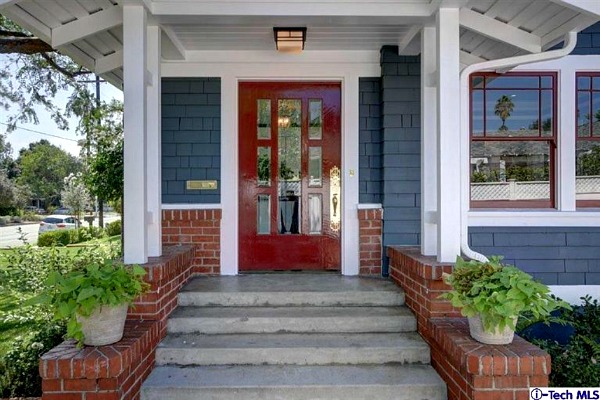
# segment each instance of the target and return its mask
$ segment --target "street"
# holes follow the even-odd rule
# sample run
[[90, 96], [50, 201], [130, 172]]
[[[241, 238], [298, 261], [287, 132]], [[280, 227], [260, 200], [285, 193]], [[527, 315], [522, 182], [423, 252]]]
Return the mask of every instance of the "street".
[[[37, 245], [39, 223], [26, 223], [28, 224], [11, 225], [0, 227], [0, 249], [10, 247], [20, 246], [24, 244], [19, 239], [20, 235], [18, 229], [21, 228], [21, 230], [24, 234], [29, 244]], [[119, 219], [121, 217], [117, 214], [112, 213], [105, 215], [104, 220], [105, 224]], [[98, 226], [97, 218], [94, 220], [94, 226]], [[83, 226], [88, 226], [84, 221]]]

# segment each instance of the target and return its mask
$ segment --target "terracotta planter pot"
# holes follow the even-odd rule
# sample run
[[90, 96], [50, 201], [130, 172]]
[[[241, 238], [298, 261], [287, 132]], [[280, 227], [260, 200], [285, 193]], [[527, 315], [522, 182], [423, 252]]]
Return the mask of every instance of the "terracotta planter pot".
[[124, 304], [117, 306], [102, 306], [88, 317], [77, 316], [78, 322], [82, 325], [82, 329], [84, 336], [84, 344], [91, 346], [101, 346], [111, 344], [120, 341], [123, 336], [124, 326], [127, 314], [128, 304]]
[[[468, 317], [470, 331], [470, 335], [476, 340], [482, 343], [495, 345], [508, 344], [512, 343], [514, 336], [514, 330], [507, 326], [503, 331], [498, 331], [498, 329], [494, 332], [484, 331], [482, 322], [479, 316], [474, 317]], [[516, 324], [517, 317], [513, 318]]]

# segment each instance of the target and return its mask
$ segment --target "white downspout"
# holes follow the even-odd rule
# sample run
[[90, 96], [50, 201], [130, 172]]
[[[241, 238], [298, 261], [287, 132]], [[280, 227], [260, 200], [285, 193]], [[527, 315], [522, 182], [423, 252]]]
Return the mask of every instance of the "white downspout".
[[504, 72], [517, 66], [561, 58], [568, 55], [575, 48], [577, 41], [577, 32], [570, 32], [565, 36], [563, 48], [545, 52], [512, 57], [502, 59], [487, 61], [480, 63], [469, 65], [462, 70], [460, 76], [460, 98], [461, 104], [460, 125], [461, 133], [460, 137], [461, 145], [461, 152], [460, 156], [462, 161], [461, 170], [461, 250], [464, 255], [469, 258], [484, 262], [489, 260], [482, 254], [476, 252], [469, 247], [468, 240], [468, 226], [467, 213], [469, 209], [470, 199], [470, 164], [463, 160], [470, 160], [470, 135], [465, 134], [469, 129], [470, 108], [469, 107], [469, 77], [474, 72], [488, 70], [496, 71], [501, 70]]

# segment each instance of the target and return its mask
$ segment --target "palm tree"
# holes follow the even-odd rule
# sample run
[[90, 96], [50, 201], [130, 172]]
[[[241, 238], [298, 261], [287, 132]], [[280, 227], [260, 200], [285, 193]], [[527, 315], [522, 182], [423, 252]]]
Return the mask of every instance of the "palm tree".
[[509, 130], [505, 124], [506, 119], [510, 116], [514, 108], [514, 104], [510, 98], [506, 95], [502, 95], [497, 101], [495, 107], [495, 115], [499, 116], [502, 121], [502, 125], [498, 130], [503, 131]]

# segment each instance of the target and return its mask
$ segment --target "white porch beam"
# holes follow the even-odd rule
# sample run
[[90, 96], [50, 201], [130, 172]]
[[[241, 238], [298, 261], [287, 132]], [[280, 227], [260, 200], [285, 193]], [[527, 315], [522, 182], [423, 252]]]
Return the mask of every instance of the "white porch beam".
[[181, 15], [226, 16], [275, 16], [279, 17], [298, 16], [340, 16], [365, 17], [369, 16], [402, 17], [430, 17], [435, 10], [428, 3], [392, 3], [384, 1], [365, 1], [361, 2], [351, 1], [321, 2], [300, 2], [278, 1], [256, 2], [233, 0], [196, 0], [192, 2], [184, 0], [175, 0], [167, 2], [152, 2], [150, 8], [153, 15], [158, 16]]
[[146, 232], [148, 244], [148, 255], [152, 257], [162, 256], [162, 213], [161, 206], [162, 202], [161, 163], [161, 35], [161, 28], [157, 26], [149, 26], [147, 30], [148, 38], [147, 66], [151, 81], [147, 89], [147, 119], [146, 168], [148, 211], [150, 218]]
[[74, 21], [56, 28], [52, 29], [52, 46], [56, 48], [85, 38], [100, 32], [105, 31], [120, 25], [123, 23], [123, 12], [120, 6], [115, 6], [109, 9], [97, 12], [86, 17]]
[[460, 102], [457, 96], [460, 92], [459, 57], [460, 52], [459, 37], [459, 10], [455, 8], [441, 8], [438, 12], [436, 17], [437, 39], [437, 156], [437, 177], [438, 243], [437, 258], [439, 262], [454, 262], [456, 257], [460, 252], [461, 229], [460, 206], [460, 170], [461, 165], [460, 152], [460, 136], [467, 133], [460, 131]]
[[421, 254], [432, 256], [437, 255], [438, 244], [437, 229], [437, 218], [431, 221], [430, 215], [437, 213], [437, 114], [437, 76], [436, 31], [436, 27], [423, 27], [421, 34], [421, 125], [422, 129], [421, 148], [421, 192]]
[[2, 10], [2, 13], [18, 24], [18, 25], [34, 34], [37, 37], [41, 39], [47, 43], [50, 43], [51, 37], [51, 30], [36, 19], [28, 13], [21, 8], [17, 6], [9, 7]]
[[162, 55], [163, 59], [170, 60], [186, 60], [186, 50], [180, 40], [170, 27], [163, 26], [161, 39]]
[[460, 25], [466, 28], [489, 38], [507, 43], [532, 53], [536, 53], [541, 52], [542, 48], [541, 43], [541, 38], [526, 32], [518, 28], [509, 25], [466, 8], [460, 9]]
[[147, 17], [145, 7], [134, 5], [123, 5], [124, 66], [124, 180], [124, 260], [125, 264], [138, 263], [146, 263], [148, 259], [148, 246], [146, 233], [147, 225], [147, 199], [146, 140], [146, 84], [145, 79], [147, 67]]
[[600, 2], [597, 0], [551, 0], [553, 3], [569, 8], [573, 10], [587, 15], [596, 18], [596, 20], [600, 19]]
[[487, 61], [487, 60], [483, 58], [461, 50], [459, 58], [460, 58], [460, 63], [465, 65], [469, 65]]
[[421, 53], [421, 44], [420, 35], [422, 28], [421, 26], [412, 26], [409, 30], [400, 41], [398, 45], [398, 54], [408, 56], [413, 55], [417, 55]]
[[96, 74], [103, 74], [114, 70], [119, 68], [123, 66], [123, 50], [118, 50], [118, 51], [103, 57], [96, 59], [95, 64], [95, 68], [94, 70]]

